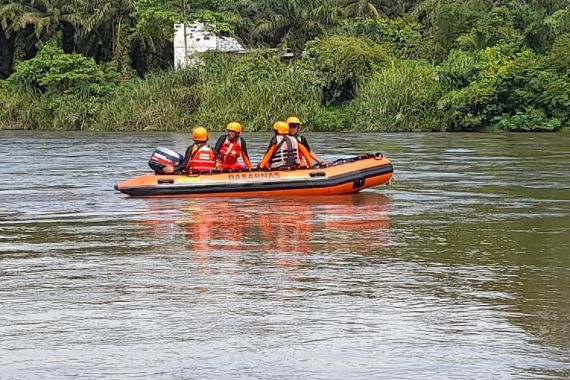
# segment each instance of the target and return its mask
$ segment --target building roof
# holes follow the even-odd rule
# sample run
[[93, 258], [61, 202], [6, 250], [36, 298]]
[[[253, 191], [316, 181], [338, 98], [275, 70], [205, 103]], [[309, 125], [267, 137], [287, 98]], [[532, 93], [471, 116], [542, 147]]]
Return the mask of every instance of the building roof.
[[217, 43], [216, 50], [224, 52], [231, 52], [244, 51], [245, 49], [235, 38], [231, 37], [217, 37]]

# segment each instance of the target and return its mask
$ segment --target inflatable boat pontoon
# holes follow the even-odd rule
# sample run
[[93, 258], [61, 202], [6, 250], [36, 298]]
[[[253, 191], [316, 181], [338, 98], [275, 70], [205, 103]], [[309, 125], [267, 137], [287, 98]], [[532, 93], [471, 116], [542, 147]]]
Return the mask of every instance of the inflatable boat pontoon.
[[338, 160], [326, 166], [301, 169], [283, 170], [266, 170], [258, 169], [234, 171], [215, 171], [197, 174], [150, 174], [142, 175], [115, 185], [115, 189], [131, 196], [171, 197], [218, 196], [288, 196], [311, 195], [331, 195], [356, 193], [364, 189], [389, 183], [392, 179], [393, 169], [391, 162], [380, 153], [375, 153], [351, 158]]

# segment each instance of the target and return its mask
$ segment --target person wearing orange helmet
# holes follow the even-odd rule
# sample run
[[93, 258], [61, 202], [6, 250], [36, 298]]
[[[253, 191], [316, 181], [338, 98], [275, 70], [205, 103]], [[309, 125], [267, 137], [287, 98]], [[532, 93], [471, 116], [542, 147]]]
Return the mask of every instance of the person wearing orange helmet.
[[306, 138], [298, 133], [302, 124], [301, 120], [297, 117], [291, 116], [286, 121], [289, 126], [289, 135], [294, 137], [300, 143], [305, 147], [317, 164], [321, 164], [325, 162], [319, 158], [315, 152], [311, 150], [311, 148]]
[[190, 173], [195, 173], [212, 171], [215, 166], [215, 157], [214, 150], [207, 144], [208, 138], [208, 133], [206, 129], [202, 127], [196, 127], [192, 133], [194, 143], [187, 148], [183, 161], [175, 167], [167, 166], [163, 169], [165, 173], [171, 173], [183, 171]]
[[[216, 168], [221, 169], [232, 169], [232, 170], [246, 168], [251, 169], [252, 166], [248, 156], [246, 143], [244, 139], [240, 136], [243, 130], [241, 124], [237, 122], [230, 122], [226, 128], [227, 133], [219, 137], [216, 143], [214, 150], [215, 154]], [[240, 156], [242, 157], [244, 164], [242, 164], [237, 162]]]
[[276, 135], [272, 139], [266, 152], [262, 160], [258, 166], [260, 168], [268, 168], [272, 169], [279, 168], [298, 168], [301, 163], [300, 157], [303, 156], [310, 167], [312, 163], [312, 159], [306, 148], [293, 137], [289, 135], [289, 127], [287, 123], [282, 121], [278, 121], [273, 124], [273, 129]]

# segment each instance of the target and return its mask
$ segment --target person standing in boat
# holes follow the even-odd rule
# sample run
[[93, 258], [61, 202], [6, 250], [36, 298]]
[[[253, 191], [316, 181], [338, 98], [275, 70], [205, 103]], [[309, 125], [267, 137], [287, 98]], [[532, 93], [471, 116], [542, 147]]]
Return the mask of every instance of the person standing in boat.
[[206, 129], [202, 127], [197, 127], [192, 132], [194, 143], [187, 148], [183, 161], [175, 167], [167, 166], [164, 168], [164, 172], [168, 174], [182, 171], [190, 173], [195, 173], [206, 172], [214, 170], [215, 164], [215, 154], [213, 149], [207, 144], [208, 138], [208, 133]]
[[[246, 168], [251, 169], [252, 167], [247, 151], [246, 141], [240, 136], [243, 129], [240, 123], [236, 122], [230, 122], [226, 128], [227, 134], [220, 136], [215, 145], [214, 151], [215, 153], [216, 169], [231, 169], [233, 170]], [[241, 155], [244, 164], [242, 164], [237, 162]]]
[[298, 133], [302, 124], [301, 120], [297, 117], [291, 116], [286, 121], [289, 127], [289, 135], [293, 137], [306, 148], [310, 155], [316, 162], [318, 164], [324, 163], [324, 161], [320, 159], [314, 151], [312, 151], [310, 146], [306, 138]]
[[304, 157], [309, 167], [312, 165], [312, 159], [307, 149], [293, 137], [289, 135], [289, 127], [287, 123], [282, 121], [274, 123], [273, 129], [275, 130], [276, 134], [270, 142], [269, 147], [258, 167], [261, 168], [268, 168], [272, 169], [279, 168], [298, 168], [301, 163], [300, 156]]

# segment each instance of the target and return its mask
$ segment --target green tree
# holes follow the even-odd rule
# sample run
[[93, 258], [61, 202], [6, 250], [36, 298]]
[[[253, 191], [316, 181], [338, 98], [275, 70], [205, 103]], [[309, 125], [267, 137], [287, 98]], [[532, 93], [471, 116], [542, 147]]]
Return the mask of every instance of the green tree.
[[473, 53], [467, 52], [460, 50], [452, 50], [445, 61], [438, 67], [439, 78], [442, 84], [451, 89], [457, 89], [465, 87], [479, 79], [482, 68], [482, 66]]
[[135, 23], [134, 16], [135, 8], [132, 0], [93, 0], [86, 8], [90, 16], [87, 20], [82, 30], [80, 35], [83, 47], [81, 51], [84, 55], [92, 56], [101, 61], [111, 61], [115, 64], [122, 75], [128, 76], [131, 69], [131, 62], [130, 58], [131, 46], [131, 40], [130, 36]]
[[544, 22], [544, 20], [548, 13], [546, 6], [547, 4], [542, 5], [540, 1], [530, 0], [513, 0], [506, 5], [510, 11], [515, 29], [520, 33], [526, 45], [535, 51], [540, 52], [544, 52], [548, 47], [550, 37], [550, 33]]
[[14, 74], [10, 76], [7, 82], [23, 91], [31, 91], [41, 94], [48, 94], [57, 95], [67, 93], [75, 93], [93, 96], [104, 95], [116, 81], [116, 77], [112, 71], [105, 70], [92, 59], [76, 53], [67, 54], [59, 47], [51, 43], [42, 46], [37, 55], [32, 59], [22, 62], [16, 66]]
[[332, 36], [327, 38], [314, 40], [307, 44], [299, 65], [300, 74], [316, 87], [321, 89], [324, 104], [339, 104], [354, 99], [357, 95], [359, 88], [380, 64], [386, 60], [388, 55], [385, 49], [378, 45], [366, 40], [349, 37]]
[[173, 46], [172, 42], [174, 31], [173, 25], [181, 21], [181, 15], [173, 11], [158, 7], [146, 7], [135, 12], [136, 21], [131, 38], [134, 44], [134, 48], [131, 54], [133, 61], [133, 65], [137, 70], [140, 75], [150, 71], [155, 71], [171, 67], [173, 52]]
[[556, 35], [560, 35], [566, 33], [570, 31], [570, 1], [566, 0], [566, 3], [564, 7], [555, 11], [549, 16], [545, 18], [544, 22], [551, 32], [552, 32]]
[[343, 22], [345, 9], [343, 4], [333, 0], [286, 0], [278, 2], [270, 0], [260, 0], [261, 16], [252, 30], [252, 34], [258, 41], [267, 43], [271, 46], [275, 46], [281, 43], [290, 48], [300, 51], [306, 42], [324, 34], [328, 29], [339, 25]]
[[477, 55], [478, 64], [481, 68], [480, 74], [466, 86], [449, 92], [440, 99], [439, 106], [448, 129], [492, 129], [512, 131], [545, 130], [557, 130], [568, 123], [570, 102], [570, 85], [567, 72], [561, 74], [552, 69], [547, 58], [539, 55], [528, 49], [515, 53], [503, 50], [498, 45], [484, 50]]
[[383, 45], [397, 57], [402, 58], [414, 58], [421, 57], [424, 51], [421, 46], [426, 43], [422, 36], [420, 24], [413, 22], [409, 22], [402, 19], [381, 19], [359, 18], [354, 21], [350, 22], [338, 29], [338, 33], [355, 37], [366, 38]]
[[570, 72], [570, 33], [558, 36], [555, 40], [549, 55], [551, 64], [558, 69], [563, 72]]
[[469, 50], [476, 51], [480, 51], [497, 44], [510, 45], [515, 49], [521, 49], [523, 41], [522, 36], [515, 30], [511, 13], [506, 7], [493, 7], [487, 14], [476, 21], [472, 29], [466, 34], [458, 38], [459, 45]]
[[4, 79], [8, 77], [12, 72], [13, 61], [15, 48], [15, 41], [16, 37], [14, 34], [8, 35], [0, 23], [0, 79]]
[[32, 27], [36, 40], [42, 41], [46, 41], [55, 33], [59, 31], [62, 33], [62, 45], [65, 51], [70, 52], [75, 49], [74, 38], [77, 28], [81, 27], [85, 20], [85, 15], [83, 12], [83, 2], [79, 0], [21, 0], [19, 1], [8, 1], [0, 7], [0, 22], [7, 33], [12, 34], [20, 32], [28, 27]]
[[0, 77], [6, 77], [12, 73], [14, 56], [17, 44], [23, 41], [26, 58], [32, 58], [36, 52], [35, 45], [37, 41], [46, 41], [56, 33], [60, 33], [62, 40], [62, 46], [67, 53], [75, 50], [74, 36], [77, 30], [82, 24], [85, 19], [82, 7], [84, 3], [80, 0], [22, 0], [18, 1], [10, 0], [1, 0], [0, 5]]
[[434, 37], [439, 54], [444, 56], [450, 50], [455, 47], [457, 38], [463, 34], [469, 31], [474, 24], [487, 10], [486, 5], [476, 0], [425, 0], [417, 5], [410, 14], [411, 18], [425, 25], [426, 29]]
[[369, 17], [374, 19], [383, 18], [387, 18], [386, 14], [382, 11], [378, 5], [373, 2], [366, 0], [345, 0], [342, 5], [345, 11], [345, 14], [350, 17]]

